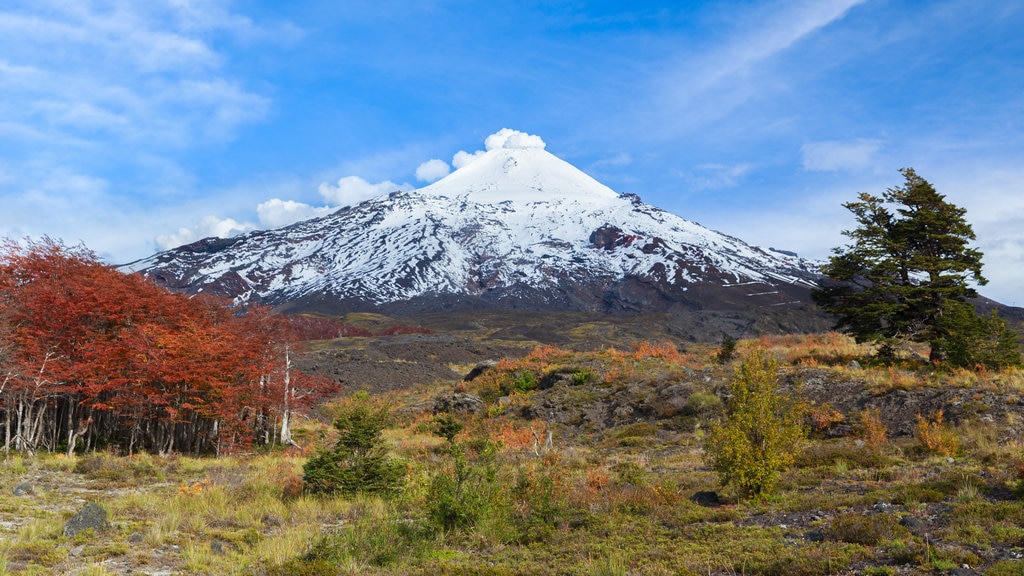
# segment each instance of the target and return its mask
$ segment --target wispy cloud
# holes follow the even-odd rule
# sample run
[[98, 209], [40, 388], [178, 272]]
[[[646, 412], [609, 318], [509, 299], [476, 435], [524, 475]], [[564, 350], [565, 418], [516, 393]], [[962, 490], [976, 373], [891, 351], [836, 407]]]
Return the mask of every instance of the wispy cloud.
[[877, 161], [877, 155], [882, 146], [882, 141], [873, 139], [859, 139], [851, 141], [831, 141], [810, 142], [803, 145], [801, 149], [803, 166], [805, 170], [824, 171], [853, 170], [864, 170], [873, 167]]
[[735, 107], [771, 87], [772, 81], [755, 83], [754, 79], [762, 80], [756, 72], [758, 67], [813, 34], [842, 18], [852, 9], [867, 0], [793, 0], [752, 8], [745, 4], [730, 4], [726, 9], [736, 11], [727, 18], [736, 23], [720, 43], [688, 49], [683, 48], [681, 54], [669, 62], [656, 82], [654, 107], [660, 111], [661, 134], [666, 130], [674, 132], [728, 115]]
[[735, 187], [740, 181], [743, 176], [750, 172], [752, 165], [745, 163], [735, 165], [705, 164], [696, 166], [694, 170], [680, 173], [681, 178], [692, 191], [715, 190]]
[[[142, 221], [156, 225], [148, 229], [176, 229], [161, 221], [161, 215], [181, 213], [165, 204], [168, 193], [186, 196], [195, 179], [177, 157], [199, 148], [230, 142], [242, 126], [264, 119], [272, 101], [230, 72], [230, 56], [224, 44], [269, 41], [272, 35], [249, 19], [232, 13], [227, 3], [210, 0], [97, 1], [15, 0], [0, 7], [0, 143], [9, 169], [0, 181], [0, 199], [6, 213], [0, 225], [0, 236], [59, 234], [73, 241], [86, 238], [95, 250], [137, 254], [144, 243], [125, 240]], [[246, 224], [213, 218], [197, 224], [197, 234], [244, 229]], [[164, 235], [164, 244], [188, 239], [179, 231]], [[295, 30], [277, 27], [284, 38], [295, 38]]]
[[222, 75], [225, 58], [205, 37], [212, 31], [227, 34], [252, 32], [250, 20], [232, 18], [209, 2], [119, 2], [107, 3], [42, 1], [9, 4], [0, 11], [0, 52], [6, 56], [0, 63], [0, 82], [5, 88], [4, 116], [9, 122], [47, 128], [45, 134], [50, 145], [62, 145], [72, 138], [90, 139], [92, 130], [137, 142], [185, 145], [209, 138], [230, 139], [240, 125], [262, 118], [268, 109], [269, 99]]

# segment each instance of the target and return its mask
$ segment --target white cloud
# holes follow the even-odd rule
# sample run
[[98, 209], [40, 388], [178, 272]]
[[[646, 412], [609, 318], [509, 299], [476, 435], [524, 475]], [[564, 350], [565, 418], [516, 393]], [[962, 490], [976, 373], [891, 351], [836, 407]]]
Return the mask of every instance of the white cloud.
[[226, 56], [211, 39], [232, 36], [253, 37], [256, 27], [245, 18], [236, 17], [206, 1], [115, 2], [111, 8], [102, 3], [40, 0], [0, 9], [0, 72], [0, 85], [4, 86], [7, 121], [38, 127], [50, 145], [62, 146], [79, 136], [95, 144], [108, 135], [130, 140], [133, 146], [147, 148], [160, 144], [186, 145], [208, 140], [229, 140], [240, 125], [264, 118], [270, 101], [222, 74]]
[[785, 86], [784, 79], [765, 72], [769, 61], [831, 24], [843, 19], [850, 10], [867, 0], [782, 0], [751, 7], [740, 7], [723, 3], [724, 17], [738, 24], [722, 43], [701, 47], [699, 52], [684, 52], [672, 59], [667, 70], [656, 79], [651, 89], [652, 102], [637, 107], [641, 111], [640, 129], [649, 133], [691, 133], [701, 125], [728, 117], [746, 102], [757, 99], [764, 99], [767, 93]]
[[208, 237], [215, 237], [228, 238], [255, 229], [254, 225], [246, 223], [241, 223], [231, 218], [222, 219], [211, 215], [203, 218], [198, 224], [191, 228], [179, 228], [176, 233], [157, 236], [155, 242], [162, 251], [193, 242]]
[[472, 153], [460, 150], [453, 156], [452, 165], [457, 169], [459, 169], [470, 164], [485, 154], [485, 151], [480, 150]]
[[439, 159], [431, 159], [421, 164], [416, 170], [415, 174], [417, 179], [424, 182], [431, 183], [440, 179], [446, 176], [450, 173], [451, 169], [447, 162]]
[[485, 138], [485, 146], [488, 151], [501, 148], [537, 148], [544, 149], [546, 144], [541, 137], [514, 130], [508, 128], [504, 128]]
[[801, 147], [803, 169], [819, 171], [862, 170], [870, 167], [875, 163], [876, 157], [882, 145], [882, 141], [871, 139], [860, 139], [849, 141], [841, 141], [835, 140], [807, 143]]
[[356, 204], [367, 199], [397, 191], [407, 191], [414, 188], [408, 184], [398, 184], [388, 181], [373, 184], [358, 176], [347, 176], [338, 180], [336, 185], [325, 183], [320, 184], [318, 191], [323, 198], [331, 205], [339, 207]]
[[735, 187], [743, 176], [751, 170], [751, 164], [742, 163], [736, 165], [708, 164], [698, 165], [694, 173], [686, 173], [682, 175], [692, 189], [696, 191], [703, 190], [711, 190]]
[[[360, 176], [347, 176], [339, 179], [336, 184], [322, 183], [317, 187], [327, 206], [317, 207], [298, 201], [275, 198], [259, 203], [256, 207], [256, 212], [261, 228], [277, 228], [307, 219], [327, 215], [339, 207], [356, 204], [365, 200], [398, 191], [408, 191], [415, 188], [407, 183], [400, 184], [387, 180], [373, 184]], [[177, 232], [158, 236], [155, 241], [158, 247], [164, 250], [211, 236], [228, 237], [257, 228], [254, 224], [243, 223], [231, 218], [222, 218], [207, 216], [195, 226], [179, 228]], [[505, 128], [487, 137], [484, 146], [489, 150], [500, 148], [545, 148], [544, 140], [537, 136]], [[451, 167], [444, 160], [432, 159], [420, 164], [415, 171], [417, 179], [428, 182], [436, 181], [450, 173]], [[460, 168], [486, 153], [482, 150], [470, 154], [462, 150], [453, 157], [453, 166]]]
[[471, 153], [461, 150], [453, 156], [452, 165], [455, 169], [459, 169], [470, 164], [478, 159], [488, 151], [503, 148], [538, 148], [543, 149], [547, 146], [542, 137], [507, 128], [503, 128], [497, 132], [488, 136], [485, 140], [485, 150], [479, 150]]
[[263, 228], [279, 228], [300, 221], [327, 215], [334, 210], [330, 207], [316, 207], [303, 203], [290, 200], [283, 200], [274, 198], [258, 205], [256, 209], [260, 224]]

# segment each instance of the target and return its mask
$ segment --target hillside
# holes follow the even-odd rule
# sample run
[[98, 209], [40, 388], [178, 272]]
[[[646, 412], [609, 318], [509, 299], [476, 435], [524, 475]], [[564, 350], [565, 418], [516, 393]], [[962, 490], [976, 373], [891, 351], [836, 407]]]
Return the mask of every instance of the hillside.
[[[362, 399], [352, 398], [323, 407], [323, 420], [302, 422], [295, 435], [306, 454], [275, 452], [216, 458], [118, 456], [102, 452], [71, 456], [10, 457], [0, 476], [6, 495], [0, 521], [5, 572], [16, 574], [408, 574], [820, 575], [833, 574], [1020, 574], [1024, 519], [1020, 444], [1024, 383], [1021, 372], [934, 371], [909, 350], [902, 364], [890, 368], [852, 365], [867, 351], [837, 334], [806, 337], [768, 337], [740, 342], [740, 357], [758, 346], [781, 360], [781, 382], [809, 405], [808, 438], [771, 497], [750, 499], [720, 481], [704, 460], [702, 443], [726, 411], [728, 385], [740, 360], [718, 363], [716, 346], [639, 343], [589, 353], [542, 346], [460, 382], [447, 380]], [[404, 461], [407, 477], [402, 494], [388, 500], [373, 495], [318, 497], [301, 494], [302, 466], [315, 449], [329, 447], [338, 433], [325, 424], [334, 416], [362, 405], [388, 407], [395, 420], [382, 438], [388, 452]], [[435, 405], [460, 393], [482, 399], [481, 412], [454, 414], [467, 428], [455, 436], [465, 459], [458, 464], [449, 445], [432, 432]], [[87, 502], [97, 502], [109, 513], [108, 528], [64, 536], [65, 522]], [[461, 510], [447, 529], [438, 512]]]

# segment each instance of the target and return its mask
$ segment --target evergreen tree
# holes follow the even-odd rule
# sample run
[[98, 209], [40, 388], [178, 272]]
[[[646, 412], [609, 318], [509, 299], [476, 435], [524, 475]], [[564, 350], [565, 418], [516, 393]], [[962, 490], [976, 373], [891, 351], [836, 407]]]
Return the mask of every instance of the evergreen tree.
[[405, 464], [389, 457], [386, 445], [381, 437], [390, 417], [388, 407], [372, 408], [369, 404], [369, 397], [365, 394], [357, 394], [352, 404], [342, 411], [333, 424], [340, 434], [337, 441], [332, 449], [319, 451], [303, 466], [305, 490], [314, 494], [339, 494], [350, 496], [359, 493], [393, 494], [401, 488], [405, 473]]
[[[838, 318], [837, 328], [853, 335], [858, 342], [873, 342], [880, 345], [879, 355], [891, 355], [895, 344], [901, 341], [927, 342], [931, 348], [931, 361], [968, 365], [971, 359], [964, 351], [974, 345], [973, 340], [994, 340], [1001, 343], [1001, 353], [1010, 353], [1005, 347], [1013, 337], [999, 320], [978, 317], [968, 299], [978, 297], [970, 282], [982, 285], [988, 282], [982, 275], [982, 253], [968, 245], [976, 236], [964, 217], [966, 210], [950, 203], [911, 168], [900, 170], [905, 179], [903, 186], [889, 189], [880, 197], [862, 192], [858, 201], [844, 204], [854, 215], [859, 227], [842, 232], [854, 241], [844, 248], [837, 248], [823, 271], [827, 278], [812, 294], [813, 300]], [[950, 358], [950, 350], [956, 350], [955, 358]]]

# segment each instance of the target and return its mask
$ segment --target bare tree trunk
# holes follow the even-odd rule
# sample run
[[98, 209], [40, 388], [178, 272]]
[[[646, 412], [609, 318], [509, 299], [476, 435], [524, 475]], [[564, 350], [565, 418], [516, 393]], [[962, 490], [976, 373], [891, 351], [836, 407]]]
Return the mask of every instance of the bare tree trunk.
[[[43, 418], [46, 411], [46, 404], [43, 402], [36, 414], [36, 418], [33, 425], [32, 440], [33, 448], [37, 447], [40, 440], [44, 439], [44, 425], [45, 423]], [[35, 450], [33, 450], [33, 455], [35, 454]]]
[[285, 352], [285, 367], [283, 387], [283, 399], [281, 419], [280, 438], [280, 442], [282, 446], [298, 446], [293, 439], [290, 427], [291, 419], [291, 403], [293, 392], [291, 387], [290, 376], [291, 365], [290, 356], [290, 349], [286, 345]]
[[219, 431], [219, 420], [214, 420], [213, 427], [213, 432], [215, 451], [215, 456], [220, 457], [221, 447]]
[[11, 439], [11, 406], [10, 397], [8, 396], [5, 401], [5, 439], [4, 448], [5, 460], [9, 455]]

